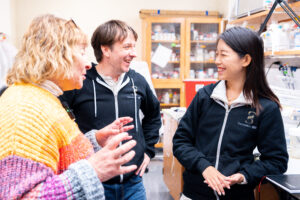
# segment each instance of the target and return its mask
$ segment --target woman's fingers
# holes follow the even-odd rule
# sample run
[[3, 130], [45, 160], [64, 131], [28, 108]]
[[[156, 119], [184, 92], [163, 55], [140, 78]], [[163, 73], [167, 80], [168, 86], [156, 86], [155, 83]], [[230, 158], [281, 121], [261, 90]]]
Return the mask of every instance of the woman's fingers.
[[110, 127], [111, 127], [112, 131], [117, 133], [126, 132], [134, 128], [134, 125], [123, 126], [133, 121], [133, 118], [129, 117], [122, 117], [117, 119], [109, 125], [107, 126]]
[[134, 128], [134, 125], [128, 125], [130, 126], [125, 126], [120, 129], [120, 132], [126, 132]]
[[120, 170], [120, 174], [125, 174], [130, 172], [136, 170], [137, 166], [135, 165], [131, 165], [129, 166], [121, 166]]
[[[130, 140], [132, 137], [133, 136], [129, 136], [128, 133], [124, 132], [114, 136], [110, 139], [105, 147], [106, 147], [111, 150], [115, 149], [122, 141], [126, 140]], [[121, 149], [123, 149], [127, 147], [129, 145], [132, 145], [132, 142], [128, 142], [125, 144], [123, 145], [126, 146]], [[135, 146], [136, 142], [134, 141], [135, 143], [131, 148], [134, 146]], [[124, 153], [127, 152], [130, 148], [126, 151], [122, 153]], [[130, 144], [126, 145], [128, 143], [129, 143]], [[122, 155], [121, 153], [120, 155]]]
[[[100, 180], [104, 181], [108, 180], [117, 175], [127, 173], [136, 169], [137, 165], [121, 166], [127, 163], [135, 156], [135, 151], [131, 150], [136, 144], [136, 140], [130, 140], [133, 137], [128, 135], [128, 133], [121, 133], [111, 137], [107, 143], [102, 149], [91, 156], [88, 160], [95, 170]], [[129, 140], [129, 141], [122, 145], [118, 147], [119, 143], [125, 140]]]
[[127, 124], [133, 121], [133, 118], [129, 117], [121, 117], [115, 120], [116, 124], [120, 125], [121, 123], [122, 126]]
[[132, 150], [130, 151], [124, 155], [116, 159], [116, 164], [120, 166], [123, 165], [128, 162], [135, 156], [135, 152]]
[[227, 178], [227, 181], [231, 183], [229, 184], [232, 185], [243, 182], [245, 178], [244, 175], [241, 174], [241, 173], [238, 173], [234, 174]]
[[136, 145], [136, 141], [135, 140], [131, 140], [123, 144], [118, 148], [114, 151], [114, 157], [117, 158], [121, 156], [126, 153]]
[[216, 179], [212, 179], [211, 184], [212, 185], [214, 190], [219, 194], [217, 195], [223, 195], [221, 194], [225, 195], [225, 192], [220, 181], [219, 182], [218, 178]]
[[210, 166], [204, 170], [202, 174], [205, 180], [204, 183], [208, 184], [209, 188], [210, 187], [214, 190], [220, 195], [225, 195], [225, 192], [224, 188], [226, 188], [230, 189], [230, 182], [225, 179], [227, 178], [216, 169], [214, 167]]
[[226, 177], [222, 175], [222, 178], [220, 180], [221, 183], [223, 188], [231, 189], [230, 188], [230, 181], [226, 180], [227, 177]]

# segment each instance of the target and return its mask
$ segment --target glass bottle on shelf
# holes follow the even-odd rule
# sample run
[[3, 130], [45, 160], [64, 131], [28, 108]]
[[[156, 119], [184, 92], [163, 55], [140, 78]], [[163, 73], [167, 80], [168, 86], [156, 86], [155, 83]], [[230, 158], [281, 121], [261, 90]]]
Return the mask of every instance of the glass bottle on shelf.
[[169, 94], [169, 102], [172, 103], [173, 103], [173, 92], [170, 88], [168, 92]]
[[180, 98], [179, 94], [175, 91], [173, 95], [173, 104], [179, 104], [179, 98]]
[[180, 89], [174, 88], [171, 89], [165, 88], [161, 89], [156, 89], [156, 92], [157, 96], [162, 108], [166, 107], [177, 106], [180, 104]]
[[168, 104], [170, 103], [170, 94], [167, 90], [164, 94], [163, 99], [163, 103]]

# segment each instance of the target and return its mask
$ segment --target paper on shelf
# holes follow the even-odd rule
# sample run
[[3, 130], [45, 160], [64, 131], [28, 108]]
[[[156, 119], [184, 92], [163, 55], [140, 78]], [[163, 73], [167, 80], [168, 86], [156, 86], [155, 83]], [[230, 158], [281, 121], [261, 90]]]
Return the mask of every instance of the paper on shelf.
[[158, 45], [158, 46], [155, 51], [152, 57], [151, 62], [158, 65], [163, 68], [165, 67], [170, 59], [171, 53], [172, 55], [172, 50], [162, 45]]

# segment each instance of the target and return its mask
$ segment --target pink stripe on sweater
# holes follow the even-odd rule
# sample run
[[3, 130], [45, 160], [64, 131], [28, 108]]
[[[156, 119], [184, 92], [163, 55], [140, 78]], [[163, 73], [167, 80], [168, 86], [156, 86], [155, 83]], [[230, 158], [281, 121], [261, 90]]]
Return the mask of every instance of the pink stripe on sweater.
[[[51, 168], [47, 167], [47, 166], [37, 162], [17, 156], [13, 155], [5, 158], [0, 161], [0, 199], [20, 199], [24, 195], [30, 191], [33, 190], [32, 194], [27, 194], [26, 197], [31, 197], [31, 199], [35, 199], [42, 195], [46, 199], [57, 199], [58, 197], [65, 200], [66, 196], [63, 182], [58, 177], [54, 178], [54, 173]], [[49, 189], [55, 184], [55, 197], [53, 189]], [[39, 187], [44, 194], [37, 192]], [[41, 182], [44, 182], [42, 186], [38, 186]], [[37, 190], [34, 190], [38, 185]]]

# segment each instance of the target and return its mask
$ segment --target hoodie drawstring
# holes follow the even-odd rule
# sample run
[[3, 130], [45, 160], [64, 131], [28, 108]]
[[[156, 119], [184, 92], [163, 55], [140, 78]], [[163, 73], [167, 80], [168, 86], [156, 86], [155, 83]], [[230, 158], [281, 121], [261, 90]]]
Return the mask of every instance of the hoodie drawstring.
[[134, 94], [134, 102], [135, 106], [134, 104], [135, 108], [135, 119], [136, 131], [138, 134], [138, 130], [137, 115], [137, 98], [136, 100], [137, 96], [137, 93], [136, 95], [137, 88], [134, 84], [134, 82], [130, 77], [131, 83], [132, 81], [132, 86]]
[[94, 80], [92, 80], [93, 85], [94, 99], [94, 104], [95, 118], [97, 117], [97, 103], [96, 94], [96, 90]]
[[[134, 95], [134, 104], [135, 112], [134, 110], [135, 114], [135, 124], [137, 134], [138, 132], [138, 121], [137, 123], [138, 118], [137, 113], [138, 115], [137, 111], [138, 113], [137, 106], [137, 88], [134, 84], [134, 82], [132, 78], [129, 78], [132, 84], [132, 87]], [[93, 79], [92, 81], [93, 85], [94, 99], [94, 103], [95, 115], [95, 119], [97, 116], [97, 98], [95, 84]]]

